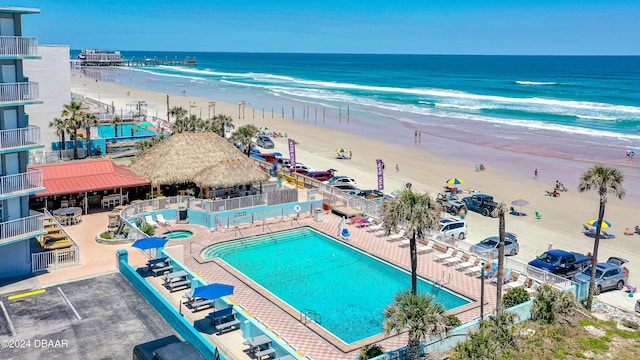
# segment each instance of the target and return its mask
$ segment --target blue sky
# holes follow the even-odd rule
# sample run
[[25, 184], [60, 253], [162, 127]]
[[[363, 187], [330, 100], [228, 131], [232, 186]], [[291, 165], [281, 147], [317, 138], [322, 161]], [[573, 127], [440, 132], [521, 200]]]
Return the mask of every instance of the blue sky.
[[237, 0], [233, 1], [201, 0], [177, 1], [149, 0], [23, 0], [19, 6], [41, 8], [41, 14], [23, 16], [24, 35], [38, 36], [40, 44], [69, 44], [72, 49], [91, 48], [129, 50], [249, 52], [366, 53], [437, 54], [590, 55], [640, 55], [640, 0], [404, 0], [400, 1], [356, 0]]

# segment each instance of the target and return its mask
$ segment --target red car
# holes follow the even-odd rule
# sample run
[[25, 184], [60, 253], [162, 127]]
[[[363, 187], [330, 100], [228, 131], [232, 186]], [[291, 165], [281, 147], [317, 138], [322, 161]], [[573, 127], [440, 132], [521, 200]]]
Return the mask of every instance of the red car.
[[314, 179], [320, 181], [324, 181], [328, 180], [334, 176], [334, 173], [331, 171], [318, 171], [314, 172], [307, 172], [306, 176]]

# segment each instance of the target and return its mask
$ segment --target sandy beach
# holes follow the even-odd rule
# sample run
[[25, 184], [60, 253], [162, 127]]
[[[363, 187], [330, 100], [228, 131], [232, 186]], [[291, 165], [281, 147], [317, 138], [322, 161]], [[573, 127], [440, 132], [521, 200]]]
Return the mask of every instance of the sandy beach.
[[[270, 111], [263, 116], [261, 109], [244, 108], [244, 119], [238, 117], [238, 105], [218, 101], [214, 93], [210, 98], [197, 98], [169, 93], [169, 107], [180, 106], [204, 117], [208, 114], [210, 101], [216, 101], [215, 112], [232, 116], [236, 127], [250, 123], [259, 127], [265, 126], [296, 140], [297, 160], [317, 170], [336, 168], [339, 175], [348, 175], [356, 179], [361, 189], [376, 188], [376, 158], [385, 162], [385, 192], [390, 192], [410, 182], [417, 191], [427, 191], [434, 195], [440, 191], [446, 179], [456, 177], [466, 181], [460, 188], [477, 190], [491, 195], [510, 206], [511, 200], [526, 199], [530, 204], [521, 210], [529, 215], [520, 217], [507, 215], [506, 230], [518, 234], [521, 252], [515, 259], [527, 262], [546, 249], [551, 241], [556, 248], [585, 253], [592, 251], [593, 239], [581, 234], [582, 224], [598, 216], [598, 198], [596, 192], [578, 193], [576, 187], [580, 173], [592, 165], [585, 163], [565, 161], [556, 156], [546, 157], [542, 148], [535, 156], [530, 153], [534, 147], [528, 147], [526, 152], [516, 151], [524, 144], [505, 144], [498, 149], [494, 146], [486, 147], [477, 141], [473, 144], [465, 143], [465, 136], [471, 136], [470, 132], [459, 132], [454, 140], [443, 141], [436, 133], [423, 129], [420, 142], [415, 141], [413, 128], [403, 128], [389, 135], [389, 141], [374, 140], [370, 137], [290, 119], [276, 112], [272, 119]], [[640, 223], [634, 203], [640, 198], [640, 189], [633, 171], [638, 170], [622, 163], [615, 165], [631, 172], [624, 184], [628, 194], [623, 200], [609, 198], [605, 218], [614, 225], [610, 232], [617, 234], [616, 238], [601, 241], [599, 260], [605, 260], [610, 256], [621, 256], [629, 260], [630, 284], [637, 284], [640, 277], [640, 235], [624, 236], [623, 231]], [[111, 82], [96, 81], [79, 74], [72, 74], [72, 91], [123, 109], [132, 102], [144, 99], [148, 105], [147, 113], [164, 119], [167, 109], [167, 94], [139, 89]], [[467, 218], [469, 230], [468, 241], [474, 243], [498, 233], [498, 220], [471, 213]], [[556, 198], [545, 196], [545, 190], [552, 190], [557, 178], [568, 186], [569, 191]], [[335, 150], [339, 147], [345, 147], [352, 151], [352, 160], [337, 160]], [[288, 155], [287, 138], [275, 138], [275, 150]], [[480, 161], [488, 167], [486, 171], [476, 173], [474, 165]], [[455, 149], [461, 148], [464, 143], [464, 155], [455, 156]], [[362, 130], [363, 135], [375, 132], [375, 127]], [[540, 171], [538, 179], [532, 178], [535, 167]], [[535, 219], [536, 210], [542, 215], [542, 220]]]

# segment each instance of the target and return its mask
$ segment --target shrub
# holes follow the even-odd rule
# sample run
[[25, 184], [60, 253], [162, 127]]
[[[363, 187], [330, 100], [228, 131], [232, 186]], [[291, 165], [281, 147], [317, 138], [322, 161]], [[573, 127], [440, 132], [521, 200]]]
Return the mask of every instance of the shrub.
[[505, 293], [503, 297], [503, 302], [504, 308], [508, 309], [512, 307], [530, 300], [530, 296], [528, 292], [523, 288], [514, 288]]
[[362, 347], [359, 354], [358, 359], [359, 360], [367, 360], [381, 355], [385, 353], [382, 346], [378, 344], [370, 344]]
[[100, 238], [105, 239], [112, 239], [112, 234], [108, 232], [104, 232], [100, 234]]
[[146, 234], [150, 236], [153, 236], [155, 232], [155, 227], [147, 223], [145, 223], [141, 225], [140, 230]]
[[452, 329], [462, 325], [462, 323], [460, 319], [455, 315], [452, 314], [447, 316], [446, 317], [448, 324]]
[[531, 312], [533, 320], [538, 320], [550, 324], [554, 323], [559, 315], [571, 315], [574, 313], [576, 306], [575, 298], [571, 292], [562, 292], [553, 288], [551, 284], [543, 283], [537, 287], [538, 295], [534, 300]]

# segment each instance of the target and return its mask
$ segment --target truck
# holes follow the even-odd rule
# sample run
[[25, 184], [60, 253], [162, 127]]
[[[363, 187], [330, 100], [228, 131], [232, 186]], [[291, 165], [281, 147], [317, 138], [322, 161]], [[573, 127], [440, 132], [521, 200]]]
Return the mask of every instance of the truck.
[[553, 274], [569, 278], [588, 267], [592, 263], [592, 258], [579, 253], [555, 249], [546, 251], [533, 260], [528, 263], [528, 265], [537, 268], [547, 271]]
[[463, 198], [463, 201], [467, 209], [480, 213], [484, 216], [490, 216], [495, 217], [493, 214], [493, 210], [499, 205], [494, 201], [492, 196], [484, 194], [472, 194], [474, 195]]
[[447, 192], [444, 193], [439, 193], [436, 198], [436, 202], [442, 206], [443, 210], [450, 214], [454, 215], [458, 215], [460, 212], [460, 210], [466, 207], [464, 202], [457, 197], [459, 196]]
[[158, 339], [145, 343], [136, 345], [133, 349], [133, 352], [132, 356], [133, 360], [205, 360], [205, 357], [190, 343], [182, 341], [175, 335], [171, 335], [163, 338]]

